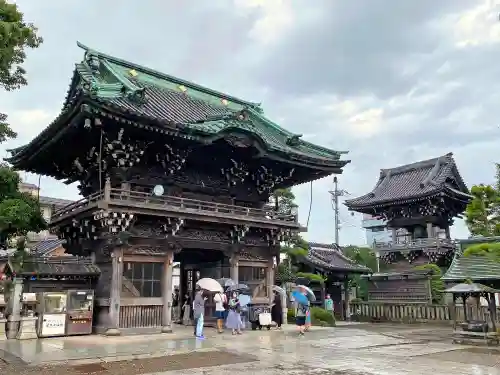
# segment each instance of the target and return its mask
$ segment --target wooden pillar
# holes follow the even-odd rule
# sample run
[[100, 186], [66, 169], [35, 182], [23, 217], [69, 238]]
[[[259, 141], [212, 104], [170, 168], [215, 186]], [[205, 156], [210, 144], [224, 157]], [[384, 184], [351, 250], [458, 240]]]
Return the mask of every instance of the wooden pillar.
[[343, 311], [344, 320], [348, 320], [349, 314], [349, 297], [350, 293], [349, 286], [349, 280], [347, 276], [346, 275], [344, 282], [344, 313]]
[[7, 338], [10, 339], [16, 338], [21, 319], [21, 315], [23, 287], [23, 279], [21, 279], [14, 277], [12, 288], [9, 294], [8, 309], [10, 313], [8, 320], [8, 327]]
[[109, 202], [111, 199], [111, 184], [109, 176], [108, 178], [106, 178], [104, 189], [104, 201]]
[[109, 305], [109, 325], [105, 335], [115, 336], [120, 335], [119, 325], [120, 309], [120, 300], [122, 287], [123, 275], [123, 251], [121, 247], [116, 247], [111, 254], [112, 260], [112, 272]]
[[172, 333], [172, 299], [173, 271], [173, 251], [168, 251], [166, 256], [164, 260], [164, 269], [162, 281], [162, 298], [163, 302], [162, 319], [162, 333]]
[[266, 278], [267, 294], [269, 301], [270, 306], [273, 302], [273, 295], [274, 275], [274, 260], [272, 255], [268, 261], [266, 272]]
[[184, 272], [183, 271], [183, 267], [182, 263], [180, 264], [179, 265], [179, 284], [178, 288], [179, 292], [178, 305], [177, 310], [178, 308], [177, 314], [178, 320], [182, 322], [182, 306], [184, 302], [184, 297], [185, 291], [183, 287], [183, 276]]
[[392, 237], [392, 243], [395, 244], [396, 244], [397, 240], [397, 229], [393, 227], [392, 229], [391, 227]]
[[451, 239], [450, 230], [449, 226], [447, 225], [445, 228], [445, 234], [447, 239]]
[[427, 225], [427, 237], [430, 238], [434, 238], [434, 228], [432, 223], [428, 222]]
[[230, 277], [237, 285], [239, 282], [239, 254], [235, 251], [230, 257]]

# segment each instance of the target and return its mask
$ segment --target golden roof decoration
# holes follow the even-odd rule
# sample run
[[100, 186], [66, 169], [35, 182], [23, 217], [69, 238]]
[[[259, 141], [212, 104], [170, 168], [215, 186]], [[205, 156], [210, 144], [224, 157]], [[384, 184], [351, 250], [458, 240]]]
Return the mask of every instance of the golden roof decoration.
[[132, 69], [128, 71], [130, 72], [129, 73], [132, 77], [136, 77], [138, 74], [136, 70]]
[[180, 91], [185, 92], [187, 91], [187, 88], [183, 85], [179, 85], [178, 87]]

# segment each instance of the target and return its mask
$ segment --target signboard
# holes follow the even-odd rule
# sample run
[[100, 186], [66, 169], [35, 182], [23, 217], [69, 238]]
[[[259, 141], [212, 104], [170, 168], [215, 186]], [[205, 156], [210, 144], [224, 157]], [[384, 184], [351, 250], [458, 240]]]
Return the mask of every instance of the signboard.
[[42, 318], [42, 325], [41, 336], [60, 336], [65, 335], [66, 314], [44, 314]]

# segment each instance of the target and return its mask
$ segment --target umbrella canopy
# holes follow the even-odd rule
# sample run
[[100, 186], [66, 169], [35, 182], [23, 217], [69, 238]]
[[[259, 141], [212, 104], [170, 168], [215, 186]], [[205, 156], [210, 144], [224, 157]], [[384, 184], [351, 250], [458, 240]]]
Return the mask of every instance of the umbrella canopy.
[[241, 294], [239, 297], [239, 301], [241, 306], [243, 307], [248, 305], [251, 301], [251, 297], [250, 296], [245, 294]]
[[291, 297], [292, 297], [294, 301], [300, 304], [307, 305], [309, 302], [308, 298], [302, 293], [296, 290], [291, 293]]
[[286, 293], [285, 289], [282, 288], [276, 285], [273, 285], [272, 291], [273, 290], [275, 292], [286, 296], [287, 293]]
[[212, 292], [217, 293], [223, 293], [223, 289], [221, 285], [217, 280], [210, 278], [202, 278], [195, 284], [198, 286], [202, 289]]
[[229, 285], [227, 290], [231, 292], [234, 291], [239, 291], [248, 290], [250, 289], [248, 285], [244, 284], [237, 284], [233, 285]]
[[225, 288], [232, 286], [236, 284], [232, 279], [228, 278], [222, 278], [217, 281]]
[[314, 292], [308, 287], [304, 285], [298, 285], [294, 288], [298, 289], [302, 289], [305, 290], [307, 294], [307, 298], [311, 301], [315, 301], [316, 299]]

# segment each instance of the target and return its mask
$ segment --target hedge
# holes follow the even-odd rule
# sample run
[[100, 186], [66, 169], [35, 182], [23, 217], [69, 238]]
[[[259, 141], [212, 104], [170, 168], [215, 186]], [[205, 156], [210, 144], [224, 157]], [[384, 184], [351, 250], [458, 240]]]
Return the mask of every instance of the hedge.
[[[324, 309], [319, 307], [313, 306], [311, 309], [311, 320], [313, 325], [322, 326], [335, 326], [335, 319], [334, 315], [330, 312]], [[287, 315], [288, 323], [295, 323], [295, 309], [291, 307], [288, 311]]]

